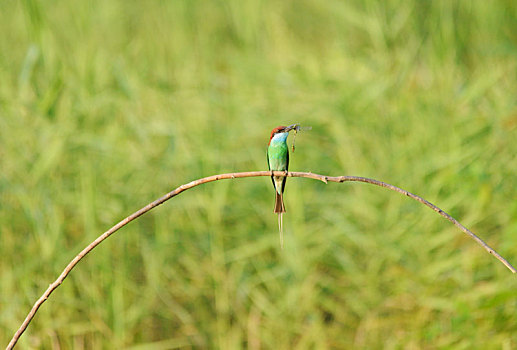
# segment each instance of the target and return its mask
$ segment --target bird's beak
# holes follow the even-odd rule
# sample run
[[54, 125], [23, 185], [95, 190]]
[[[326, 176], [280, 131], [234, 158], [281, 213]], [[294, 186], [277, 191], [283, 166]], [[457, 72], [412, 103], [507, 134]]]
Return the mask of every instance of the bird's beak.
[[298, 124], [293, 124], [289, 126], [288, 126], [285, 128], [284, 128], [282, 132], [288, 132], [292, 130], [297, 128]]

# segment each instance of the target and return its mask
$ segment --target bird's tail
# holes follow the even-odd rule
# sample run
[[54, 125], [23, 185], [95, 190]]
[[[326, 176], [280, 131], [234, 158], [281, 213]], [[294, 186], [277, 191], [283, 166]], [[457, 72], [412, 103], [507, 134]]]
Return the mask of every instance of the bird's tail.
[[274, 213], [282, 213], [286, 212], [283, 200], [283, 195], [277, 192], [274, 193], [276, 193], [276, 197], [275, 204]]
[[278, 214], [278, 223], [279, 227], [280, 241], [281, 248], [283, 251], [283, 217], [283, 213], [281, 212], [279, 213]]
[[283, 200], [283, 194], [276, 192], [276, 194], [275, 207], [274, 212], [278, 214], [278, 223], [279, 227], [280, 241], [281, 249], [283, 249], [283, 213], [285, 213], [286, 212]]

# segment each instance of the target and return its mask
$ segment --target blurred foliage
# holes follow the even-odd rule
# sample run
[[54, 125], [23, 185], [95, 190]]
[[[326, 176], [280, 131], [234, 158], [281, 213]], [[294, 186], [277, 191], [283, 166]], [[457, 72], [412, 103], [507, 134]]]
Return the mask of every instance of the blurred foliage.
[[[389, 182], [420, 195], [443, 208], [493, 246], [512, 263], [517, 264], [517, 98], [517, 3], [513, 1], [319, 1], [315, 0], [141, 1], [1, 1], [0, 5], [0, 255], [0, 342], [6, 345], [37, 298], [85, 245], [124, 217], [173, 188], [194, 179], [218, 173], [267, 169], [265, 151], [271, 128], [297, 121], [314, 129], [298, 136], [290, 169], [332, 175], [361, 175]], [[517, 348], [517, 280], [508, 270], [464, 234], [425, 207], [395, 193], [363, 184], [327, 184], [305, 179], [289, 179], [286, 187], [285, 250], [280, 252], [272, 186], [268, 177], [216, 182], [190, 190], [122, 229], [90, 254], [44, 304], [19, 343], [19, 349], [169, 349], [173, 348], [270, 349], [406, 348], [508, 349]]]

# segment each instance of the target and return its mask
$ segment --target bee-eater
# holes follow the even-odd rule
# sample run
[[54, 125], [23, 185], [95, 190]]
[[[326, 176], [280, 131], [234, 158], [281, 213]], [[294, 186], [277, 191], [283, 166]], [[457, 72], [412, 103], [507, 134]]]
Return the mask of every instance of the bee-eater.
[[[292, 130], [294, 125], [287, 127], [283, 126], [279, 126], [273, 129], [271, 133], [269, 144], [268, 143], [267, 156], [269, 170], [274, 171], [288, 171], [289, 159], [289, 153], [286, 141], [290, 130]], [[278, 213], [279, 219], [280, 241], [283, 250], [282, 214], [286, 212], [283, 199], [283, 194], [285, 187], [286, 177], [280, 176], [271, 176], [275, 191], [275, 204], [274, 213]]]

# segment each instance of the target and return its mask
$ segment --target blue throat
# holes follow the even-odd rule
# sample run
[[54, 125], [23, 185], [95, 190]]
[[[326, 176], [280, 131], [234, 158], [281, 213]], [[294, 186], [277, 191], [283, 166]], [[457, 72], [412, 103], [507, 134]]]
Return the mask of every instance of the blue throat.
[[281, 143], [285, 143], [288, 136], [288, 133], [286, 132], [284, 133], [279, 133], [274, 135], [271, 141], [271, 143], [276, 143], [274, 144]]

